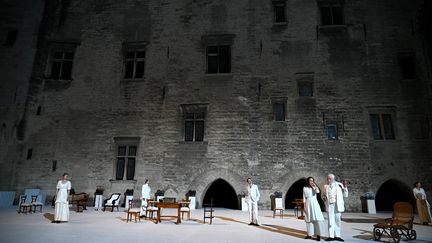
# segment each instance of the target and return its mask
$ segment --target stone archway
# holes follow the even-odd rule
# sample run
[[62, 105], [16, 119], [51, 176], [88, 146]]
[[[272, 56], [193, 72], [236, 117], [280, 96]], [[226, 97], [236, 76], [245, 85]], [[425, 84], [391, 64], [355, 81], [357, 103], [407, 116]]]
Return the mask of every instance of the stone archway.
[[414, 205], [415, 201], [411, 188], [403, 182], [395, 179], [389, 179], [382, 184], [377, 191], [375, 201], [376, 199], [376, 207], [377, 211], [393, 211], [393, 206], [395, 202], [402, 201], [408, 202]]
[[294, 207], [293, 203], [291, 202], [294, 201], [296, 199], [302, 199], [303, 197], [303, 187], [305, 186], [306, 178], [301, 178], [292, 184], [290, 188], [288, 190], [286, 194], [285, 201], [285, 208], [288, 209], [293, 209]]
[[237, 194], [232, 186], [226, 181], [220, 178], [210, 184], [209, 188], [207, 190], [204, 195], [203, 204], [209, 204], [212, 200], [214, 207], [228, 208], [231, 209], [239, 209], [239, 202]]

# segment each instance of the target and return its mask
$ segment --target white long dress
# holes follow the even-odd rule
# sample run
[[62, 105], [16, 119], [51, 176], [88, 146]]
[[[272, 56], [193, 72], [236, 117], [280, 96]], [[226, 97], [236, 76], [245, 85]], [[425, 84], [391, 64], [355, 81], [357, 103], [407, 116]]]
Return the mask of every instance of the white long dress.
[[304, 187], [303, 189], [304, 205], [305, 217], [305, 221], [308, 222], [324, 220], [320, 205], [319, 204], [316, 197], [317, 193], [310, 187]]
[[144, 184], [142, 187], [142, 202], [140, 212], [140, 216], [145, 216], [146, 212], [146, 208], [148, 204], [147, 205], [147, 200], [150, 199], [151, 195], [151, 189], [149, 185], [148, 184]]
[[58, 191], [56, 197], [55, 206], [55, 210], [54, 221], [61, 221], [65, 222], [69, 220], [69, 211], [68, 194], [68, 190], [72, 189], [71, 188], [71, 184], [70, 181], [66, 181], [64, 184], [61, 179], [57, 184], [57, 187], [56, 187]]
[[315, 233], [316, 235], [320, 235], [323, 231], [323, 222], [324, 218], [319, 204], [316, 196], [318, 192], [319, 194], [319, 189], [314, 190], [310, 187], [304, 187], [303, 190], [304, 209], [305, 215], [305, 219], [307, 232], [307, 236], [311, 236]]

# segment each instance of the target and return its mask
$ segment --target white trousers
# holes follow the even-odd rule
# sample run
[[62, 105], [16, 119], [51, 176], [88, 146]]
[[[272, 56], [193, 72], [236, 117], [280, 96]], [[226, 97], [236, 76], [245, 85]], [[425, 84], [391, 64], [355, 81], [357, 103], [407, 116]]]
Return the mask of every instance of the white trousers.
[[249, 199], [248, 201], [249, 219], [251, 223], [259, 224], [258, 223], [258, 206], [257, 202], [251, 202], [253, 201]]
[[334, 203], [328, 205], [328, 226], [329, 236], [330, 238], [339, 237], [341, 236], [341, 213], [337, 212], [336, 211], [336, 204]]
[[95, 207], [96, 209], [100, 209], [102, 208], [103, 200], [103, 195], [95, 195]]
[[146, 199], [142, 200], [142, 202], [140, 210], [140, 216], [144, 216], [146, 215], [147, 207], [148, 203]]
[[315, 235], [321, 235], [321, 232], [323, 232], [323, 221], [321, 220], [317, 221], [306, 222], [307, 234], [307, 236], [313, 236], [315, 232]]

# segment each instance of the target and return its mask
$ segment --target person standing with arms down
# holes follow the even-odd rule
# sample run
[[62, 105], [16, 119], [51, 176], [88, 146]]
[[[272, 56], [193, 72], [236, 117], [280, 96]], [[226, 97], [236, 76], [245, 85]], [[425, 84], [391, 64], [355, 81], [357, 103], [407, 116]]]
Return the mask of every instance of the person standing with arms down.
[[103, 186], [97, 186], [96, 189], [95, 194], [94, 192], [95, 198], [95, 210], [97, 210], [101, 209], [103, 205], [102, 206], [103, 202], [103, 193], [104, 189]]
[[307, 231], [307, 235], [304, 239], [312, 239], [312, 235], [315, 233], [317, 236], [316, 240], [320, 242], [320, 235], [323, 230], [323, 222], [324, 218], [319, 204], [316, 195], [321, 192], [316, 185], [313, 177], [308, 177], [306, 181], [306, 185], [303, 189], [303, 199], [304, 205], [305, 219]]
[[148, 203], [148, 201], [151, 197], [151, 189], [149, 185], [149, 181], [150, 180], [146, 179], [144, 184], [142, 187], [142, 196], [141, 198], [142, 202], [141, 206], [140, 215], [142, 217], [146, 215], [146, 210]]
[[247, 198], [248, 202], [249, 218], [250, 221], [249, 225], [254, 225], [259, 226], [258, 221], [258, 203], [260, 196], [259, 189], [258, 191], [258, 186], [252, 183], [252, 179], [248, 177], [247, 182], [247, 193], [248, 191]]
[[335, 181], [335, 176], [332, 174], [328, 174], [327, 179], [328, 184], [324, 185], [323, 195], [323, 199], [325, 203], [328, 214], [328, 224], [329, 238], [326, 239], [326, 241], [345, 241], [341, 237], [341, 213], [345, 211], [344, 201], [344, 197], [348, 197], [348, 192], [347, 183], [344, 179], [343, 184], [339, 182]]
[[61, 180], [58, 181], [56, 188], [57, 190], [55, 204], [55, 211], [54, 220], [51, 222], [56, 223], [65, 222], [69, 221], [69, 205], [68, 198], [71, 188], [71, 183], [68, 179], [68, 173], [64, 173]]
[[416, 200], [417, 211], [418, 211], [420, 222], [425, 225], [427, 225], [431, 222], [431, 218], [430, 205], [427, 200], [425, 191], [424, 190], [421, 186], [421, 182], [415, 182], [414, 184], [413, 193]]

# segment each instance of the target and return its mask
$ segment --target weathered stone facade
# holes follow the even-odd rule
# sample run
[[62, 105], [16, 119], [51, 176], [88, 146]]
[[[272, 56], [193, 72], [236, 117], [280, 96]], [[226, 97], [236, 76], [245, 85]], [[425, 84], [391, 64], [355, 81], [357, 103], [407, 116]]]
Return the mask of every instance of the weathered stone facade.
[[[427, 54], [430, 47], [416, 31], [415, 19], [423, 1], [343, 1], [344, 25], [321, 26], [319, 5], [342, 1], [320, 0], [288, 0], [284, 1], [258, 0], [224, 1], [194, 0], [102, 0], [46, 0], [39, 32], [36, 54], [29, 86], [25, 108], [6, 114], [11, 121], [18, 118], [20, 125], [14, 145], [1, 150], [2, 164], [11, 168], [8, 173], [2, 173], [1, 188], [20, 191], [29, 187], [39, 187], [52, 195], [56, 181], [63, 172], [70, 172], [75, 191], [92, 193], [97, 185], [105, 185], [107, 195], [133, 187], [137, 198], [145, 178], [150, 179], [153, 190], [160, 189], [180, 198], [189, 190], [196, 190], [200, 205], [211, 183], [220, 178], [232, 185], [236, 193], [244, 191], [246, 177], [252, 176], [262, 193], [261, 207], [270, 207], [270, 194], [277, 190], [286, 193], [292, 184], [303, 177], [312, 176], [322, 185], [327, 172], [349, 180], [351, 193], [347, 201], [348, 210], [360, 210], [359, 197], [369, 190], [375, 192], [388, 179], [396, 179], [410, 186], [416, 179], [431, 184], [432, 168], [432, 153], [429, 118], [432, 112], [431, 60]], [[231, 73], [206, 74], [206, 46], [211, 38], [223, 39], [231, 40]], [[134, 180], [115, 180], [117, 145], [128, 137], [139, 138]], [[185, 142], [183, 117], [184, 105], [197, 104], [206, 108], [204, 142]], [[50, 57], [56, 46], [66, 44], [75, 48], [71, 81], [49, 79]], [[138, 43], [145, 46], [145, 73], [143, 79], [125, 80], [124, 47], [129, 43]], [[395, 140], [373, 140], [369, 114], [374, 112], [392, 114]], [[415, 61], [415, 79], [402, 79], [399, 61], [400, 55], [411, 55]], [[273, 5], [276, 1], [286, 3], [286, 23], [274, 23]], [[284, 102], [286, 111], [285, 121], [274, 121], [273, 101]], [[299, 97], [298, 84], [305, 80], [313, 83], [313, 97]], [[326, 124], [337, 124], [338, 140], [328, 140], [326, 132]], [[413, 139], [414, 124], [421, 124], [423, 139]], [[27, 159], [28, 149], [32, 149], [32, 157]]]

